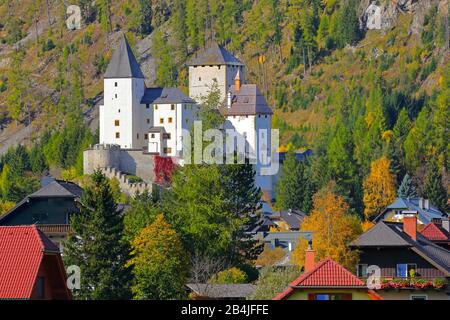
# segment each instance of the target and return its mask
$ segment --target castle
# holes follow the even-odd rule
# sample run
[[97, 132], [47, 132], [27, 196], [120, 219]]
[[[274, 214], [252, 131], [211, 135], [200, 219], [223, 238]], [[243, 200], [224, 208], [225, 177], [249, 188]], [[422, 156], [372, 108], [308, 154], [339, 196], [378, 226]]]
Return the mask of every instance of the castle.
[[[253, 156], [256, 175], [256, 185], [272, 195], [273, 183], [271, 176], [260, 175], [261, 168], [268, 165], [261, 158], [270, 158], [272, 110], [255, 84], [245, 84], [245, 71], [244, 64], [221, 46], [214, 44], [194, 57], [189, 63], [189, 97], [177, 88], [146, 88], [145, 78], [125, 36], [122, 36], [118, 48], [112, 56], [104, 76], [104, 92], [103, 101], [100, 106], [100, 144], [84, 152], [84, 171], [88, 174], [99, 168], [109, 173], [113, 172], [121, 177], [122, 172], [141, 177], [147, 184], [153, 181], [153, 160], [155, 156], [170, 157], [177, 163], [183, 165], [183, 132], [191, 131], [195, 122], [200, 120], [201, 106], [199, 102], [210, 93], [212, 85], [217, 83], [223, 105], [219, 110], [226, 120], [222, 129], [244, 139], [245, 143], [245, 154]], [[142, 188], [124, 183], [120, 186], [131, 193]]]

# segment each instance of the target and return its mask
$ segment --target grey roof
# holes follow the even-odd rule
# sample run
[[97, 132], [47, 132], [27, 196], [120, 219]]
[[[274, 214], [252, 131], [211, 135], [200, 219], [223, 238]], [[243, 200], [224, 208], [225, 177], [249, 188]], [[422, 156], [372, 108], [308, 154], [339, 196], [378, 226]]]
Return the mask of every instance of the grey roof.
[[74, 183], [65, 181], [55, 180], [37, 191], [28, 196], [29, 198], [48, 197], [68, 197], [77, 198], [81, 197], [82, 193], [83, 193], [83, 189]]
[[192, 291], [196, 294], [200, 296], [219, 299], [222, 298], [244, 298], [248, 297], [254, 293], [256, 286], [251, 284], [203, 284], [189, 283], [185, 285]]
[[225, 107], [221, 108], [221, 113], [227, 116], [240, 115], [272, 114], [273, 114], [272, 109], [268, 105], [264, 97], [255, 84], [245, 84], [240, 87], [239, 91], [236, 91], [235, 86], [231, 86], [229, 91], [232, 97], [232, 103], [230, 108]]
[[120, 40], [118, 49], [114, 53], [110, 61], [104, 76], [104, 78], [145, 78], [135, 57], [124, 34]]
[[272, 213], [269, 217], [272, 219], [281, 219], [283, 220], [289, 225], [290, 229], [299, 229], [301, 224], [306, 216], [307, 215], [303, 212], [299, 210], [283, 210], [281, 211], [276, 211]]
[[217, 43], [213, 43], [210, 47], [203, 51], [195, 54], [194, 58], [187, 64], [193, 66], [219, 65], [225, 65], [229, 64], [234, 65], [243, 65], [243, 63], [229, 52], [221, 46], [220, 47]]
[[186, 95], [180, 90], [177, 88], [147, 88], [141, 101], [142, 104], [160, 104], [183, 103], [188, 103], [193, 104], [196, 102]]
[[403, 223], [381, 221], [350, 244], [351, 247], [361, 248], [368, 247], [407, 247], [414, 251], [438, 269], [445, 273], [447, 277], [450, 276], [450, 251], [435, 244], [418, 232], [416, 240], [413, 239], [403, 232]]
[[161, 126], [153, 126], [155, 127], [151, 127], [149, 130], [150, 133], [158, 133], [165, 132], [165, 128]]
[[397, 197], [393, 203], [386, 207], [384, 211], [374, 219], [375, 222], [382, 220], [386, 212], [390, 210], [400, 210], [417, 211], [419, 220], [426, 224], [430, 223], [434, 219], [439, 219], [446, 215], [440, 211], [440, 210], [430, 203], [428, 209], [424, 208], [425, 207], [420, 207], [419, 203], [421, 199], [419, 198], [405, 198]]

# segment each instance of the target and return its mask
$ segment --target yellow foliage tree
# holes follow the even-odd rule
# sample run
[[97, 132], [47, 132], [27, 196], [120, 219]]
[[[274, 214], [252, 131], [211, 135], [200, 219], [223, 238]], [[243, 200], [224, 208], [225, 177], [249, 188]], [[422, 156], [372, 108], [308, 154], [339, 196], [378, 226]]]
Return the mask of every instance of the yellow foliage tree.
[[395, 176], [390, 171], [390, 160], [385, 157], [379, 158], [381, 159], [376, 160], [371, 163], [371, 169], [369, 174], [364, 181], [363, 188], [364, 186], [364, 195], [363, 199], [365, 207], [364, 213], [367, 220], [368, 219], [379, 213], [384, 208], [395, 200], [396, 196], [396, 189]]
[[10, 209], [14, 207], [15, 204], [12, 202], [5, 200], [0, 199], [0, 217], [10, 210]]
[[[301, 226], [301, 231], [306, 231], [313, 232], [313, 248], [316, 253], [316, 262], [325, 258], [331, 258], [345, 267], [352, 270], [357, 262], [359, 252], [349, 249], [348, 244], [359, 236], [362, 232], [360, 221], [358, 217], [349, 213], [349, 206], [341, 196], [337, 195], [333, 192], [333, 185], [332, 183], [314, 195], [313, 200], [313, 209], [310, 215], [306, 217]], [[300, 266], [304, 265], [305, 252], [308, 246], [307, 241], [301, 238], [293, 253], [293, 259], [294, 263]]]
[[271, 266], [278, 262], [279, 261], [284, 257], [286, 253], [285, 252], [281, 247], [277, 247], [273, 249], [272, 249], [267, 245], [265, 245], [263, 252], [259, 255], [257, 260], [256, 261], [256, 265], [264, 267], [265, 266]]

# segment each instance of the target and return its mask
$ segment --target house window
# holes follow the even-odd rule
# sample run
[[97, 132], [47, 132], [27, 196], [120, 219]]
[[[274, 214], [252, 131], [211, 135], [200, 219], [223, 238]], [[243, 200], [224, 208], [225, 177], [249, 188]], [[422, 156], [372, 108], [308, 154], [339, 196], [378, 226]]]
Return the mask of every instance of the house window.
[[120, 120], [115, 120], [114, 122], [115, 126], [120, 126]]
[[163, 139], [167, 139], [170, 140], [171, 138], [171, 134], [169, 133], [164, 133], [163, 135]]
[[169, 117], [168, 119], [168, 123], [172, 123], [173, 122], [172, 117]]
[[352, 300], [352, 294], [350, 293], [318, 293], [316, 294], [308, 294], [308, 300], [322, 300], [320, 301], [329, 300]]
[[115, 135], [115, 136], [117, 139], [120, 138], [120, 132], [116, 132]]
[[171, 110], [175, 110], [175, 105], [173, 104], [171, 104]]
[[163, 152], [166, 154], [170, 154], [172, 152], [172, 148], [164, 148]]
[[115, 87], [118, 87], [118, 82], [115, 82]]
[[402, 264], [397, 264], [396, 272], [396, 276], [399, 277], [405, 277], [403, 278], [411, 277], [416, 272], [417, 266], [416, 264], [409, 263], [406, 263]]
[[152, 140], [153, 139], [155, 138], [155, 134], [153, 132], [151, 135]]
[[367, 269], [368, 265], [366, 264], [358, 264], [357, 267], [357, 276], [360, 278], [366, 278], [367, 276]]
[[45, 278], [43, 277], [37, 277], [36, 282], [36, 292], [38, 299], [44, 299], [45, 297]]
[[148, 140], [148, 134], [144, 134], [144, 139], [147, 140]]
[[164, 119], [162, 118], [160, 118], [160, 124], [163, 124], [164, 123]]
[[410, 296], [410, 300], [428, 300], [428, 296], [424, 294], [413, 294]]

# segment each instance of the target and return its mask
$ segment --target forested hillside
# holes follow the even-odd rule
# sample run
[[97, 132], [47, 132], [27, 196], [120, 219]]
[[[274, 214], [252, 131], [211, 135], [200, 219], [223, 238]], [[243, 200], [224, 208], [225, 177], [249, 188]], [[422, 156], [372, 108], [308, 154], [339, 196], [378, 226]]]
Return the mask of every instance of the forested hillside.
[[[292, 150], [312, 148], [315, 155], [302, 173], [301, 181], [311, 194], [332, 180], [336, 181], [338, 192], [346, 198], [354, 211], [369, 216], [375, 212], [373, 195], [382, 192], [371, 187], [371, 181], [386, 181], [387, 188], [395, 192], [407, 173], [418, 194], [429, 198], [443, 210], [447, 205], [449, 154], [450, 88], [448, 1], [379, 0], [384, 22], [381, 30], [367, 30], [365, 12], [371, 1], [363, 0], [100, 0], [73, 0], [81, 7], [83, 22], [81, 30], [68, 30], [66, 26], [66, 2], [59, 0], [0, 0], [0, 147], [25, 142], [26, 148], [10, 149], [1, 160], [0, 192], [5, 200], [15, 202], [36, 185], [36, 177], [49, 170], [63, 169], [63, 177], [72, 178], [82, 175], [82, 150], [96, 141], [96, 132], [87, 125], [96, 122], [96, 103], [101, 95], [103, 74], [121, 32], [125, 32], [142, 62], [155, 68], [143, 69], [149, 79], [147, 85], [177, 86], [186, 91], [188, 75], [185, 64], [195, 53], [216, 40], [246, 63], [247, 81], [257, 83], [274, 109], [274, 127], [281, 130], [283, 149]], [[302, 196], [302, 208], [308, 210], [311, 206], [310, 195], [306, 204]], [[150, 50], [138, 50], [139, 46], [148, 46]]]

